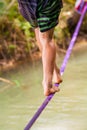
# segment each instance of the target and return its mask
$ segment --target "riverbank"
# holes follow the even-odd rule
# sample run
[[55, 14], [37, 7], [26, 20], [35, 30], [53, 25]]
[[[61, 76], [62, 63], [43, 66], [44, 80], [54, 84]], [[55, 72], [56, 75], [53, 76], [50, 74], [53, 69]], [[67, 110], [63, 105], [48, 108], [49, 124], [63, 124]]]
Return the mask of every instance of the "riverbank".
[[[7, 71], [11, 69], [14, 69], [21, 64], [26, 64], [27, 62], [31, 63], [40, 59], [41, 59], [41, 54], [36, 45], [35, 37], [34, 32], [29, 23], [25, 21], [21, 15], [19, 15], [17, 8], [17, 3], [15, 3], [15, 5], [11, 8], [15, 10], [16, 11], [9, 10], [8, 15], [6, 14], [1, 15], [0, 20], [0, 72]], [[57, 45], [57, 51], [58, 55], [61, 53], [65, 54], [71, 38], [71, 36], [73, 33], [77, 22], [75, 22], [79, 20], [77, 19], [79, 14], [77, 14], [74, 10], [74, 3], [67, 1], [68, 2], [64, 2], [63, 6], [64, 6], [61, 13], [59, 23], [59, 27], [58, 25], [55, 29], [54, 35], [55, 41]], [[87, 39], [87, 35], [86, 37], [85, 35], [87, 31], [86, 26], [87, 21], [86, 19], [87, 17], [85, 17], [79, 33], [79, 36], [77, 40], [76, 45], [82, 41], [83, 42], [82, 38], [83, 39]], [[13, 15], [13, 12], [15, 12], [17, 13]], [[80, 35], [81, 33], [81, 37]], [[70, 3], [72, 4], [69, 4]], [[71, 24], [72, 23], [74, 24]]]
[[[55, 95], [45, 110], [44, 113], [42, 113], [37, 122], [33, 125], [32, 130], [37, 130], [35, 129], [42, 130], [87, 130], [87, 124], [86, 126], [87, 118], [87, 67], [87, 46], [83, 45], [83, 43], [80, 45], [84, 47], [79, 48], [78, 51], [73, 51], [71, 55], [68, 63], [63, 76], [63, 81], [61, 85], [60, 86], [60, 92], [55, 94]], [[15, 82], [15, 85], [10, 84], [6, 83], [0, 82], [0, 113], [0, 129], [3, 130], [7, 130], [5, 129], [12, 130], [23, 130], [23, 129], [27, 123], [32, 117], [42, 103], [45, 99], [46, 98], [43, 94], [42, 79], [42, 65], [40, 60], [33, 65], [26, 64], [28, 65], [22, 65], [16, 69], [8, 72], [2, 75], [2, 77], [14, 82]], [[60, 58], [59, 56], [59, 62], [58, 60], [57, 65], [61, 64], [63, 57], [62, 53]]]
[[[21, 60], [16, 61], [14, 60], [15, 59], [6, 61], [4, 60], [0, 61], [0, 72], [3, 72], [8, 71], [14, 69], [22, 64], [32, 63], [36, 61], [41, 60], [41, 52], [37, 49], [36, 51], [32, 52], [31, 53], [28, 59], [27, 57], [25, 60], [25, 58]], [[73, 49], [73, 51], [76, 50], [78, 50], [84, 47], [84, 46], [87, 47], [87, 35], [83, 35], [85, 36], [79, 36], [76, 41], [76, 43]], [[60, 49], [57, 45], [57, 54], [59, 55], [64, 54], [65, 55], [67, 50], [65, 50], [61, 48]], [[31, 55], [31, 60], [30, 58]]]

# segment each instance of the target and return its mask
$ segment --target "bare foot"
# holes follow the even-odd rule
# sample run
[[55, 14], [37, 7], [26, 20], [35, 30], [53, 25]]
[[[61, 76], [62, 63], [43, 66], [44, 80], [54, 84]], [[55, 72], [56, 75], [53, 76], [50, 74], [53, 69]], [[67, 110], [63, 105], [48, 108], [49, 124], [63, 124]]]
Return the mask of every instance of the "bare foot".
[[60, 70], [56, 65], [54, 72], [53, 78], [53, 82], [56, 83], [60, 84], [62, 82], [61, 73], [60, 75]]
[[57, 75], [57, 80], [56, 78], [55, 83], [58, 83], [59, 84], [63, 81], [61, 76], [59, 72]]
[[56, 92], [59, 92], [60, 90], [58, 87], [54, 86], [50, 88], [44, 88], [44, 95], [46, 96], [50, 96], [48, 95], [52, 94]]

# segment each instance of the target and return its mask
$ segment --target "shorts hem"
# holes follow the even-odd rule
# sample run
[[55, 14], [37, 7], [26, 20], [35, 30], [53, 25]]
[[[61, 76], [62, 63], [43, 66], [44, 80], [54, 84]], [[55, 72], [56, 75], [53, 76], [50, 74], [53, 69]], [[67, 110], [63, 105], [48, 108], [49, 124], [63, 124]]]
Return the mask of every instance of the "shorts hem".
[[45, 32], [53, 28], [59, 24], [57, 23], [52, 26], [48, 28], [42, 29], [39, 27], [40, 28], [40, 32]]

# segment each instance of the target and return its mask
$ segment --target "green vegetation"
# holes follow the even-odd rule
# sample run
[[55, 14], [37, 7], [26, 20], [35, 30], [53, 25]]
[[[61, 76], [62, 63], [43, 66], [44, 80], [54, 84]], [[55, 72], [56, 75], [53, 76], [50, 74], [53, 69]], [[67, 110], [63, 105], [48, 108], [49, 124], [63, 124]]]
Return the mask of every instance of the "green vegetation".
[[21, 60], [26, 58], [30, 59], [30, 49], [34, 47], [35, 46], [34, 41], [35, 41], [34, 37], [34, 33], [32, 29], [31, 28], [29, 23], [25, 21], [21, 15], [19, 15], [18, 9], [18, 5], [16, 1], [17, 0], [5, 0], [3, 1], [4, 0], [0, 1], [0, 59], [3, 60], [3, 59], [6, 60]]
[[[35, 45], [35, 40], [34, 33], [29, 23], [25, 21], [23, 17], [20, 14], [18, 10], [18, 4], [16, 0], [1, 0], [0, 3], [0, 64], [3, 60], [5, 61], [12, 60], [14, 61], [23, 60], [27, 58], [30, 60], [31, 58], [31, 54], [33, 48], [34, 51], [36, 47], [37, 49], [36, 43]], [[64, 3], [64, 7], [62, 10], [62, 12], [60, 18], [60, 22], [58, 27], [56, 27], [54, 37], [55, 35], [55, 40], [59, 47], [61, 47], [64, 49], [66, 49], [68, 45], [69, 42], [66, 42], [70, 40], [71, 36], [69, 29], [67, 26], [66, 22], [69, 16], [66, 14], [71, 11], [74, 7], [75, 0], [66, 0], [66, 3]], [[87, 17], [86, 17], [83, 23], [82, 29], [83, 33], [84, 31], [87, 32], [87, 30], [85, 27], [87, 24]]]

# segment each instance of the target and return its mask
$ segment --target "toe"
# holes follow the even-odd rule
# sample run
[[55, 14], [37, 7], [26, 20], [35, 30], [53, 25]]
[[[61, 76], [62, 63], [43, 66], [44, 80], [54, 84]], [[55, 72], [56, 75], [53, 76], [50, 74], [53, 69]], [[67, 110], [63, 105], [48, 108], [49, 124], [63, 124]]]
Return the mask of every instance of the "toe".
[[53, 87], [55, 91], [55, 92], [59, 92], [60, 91], [59, 87], [53, 86]]

